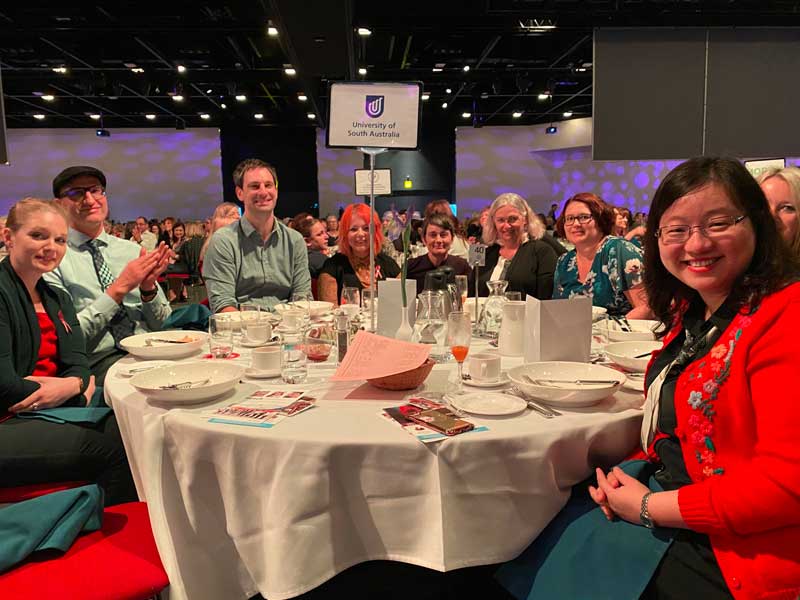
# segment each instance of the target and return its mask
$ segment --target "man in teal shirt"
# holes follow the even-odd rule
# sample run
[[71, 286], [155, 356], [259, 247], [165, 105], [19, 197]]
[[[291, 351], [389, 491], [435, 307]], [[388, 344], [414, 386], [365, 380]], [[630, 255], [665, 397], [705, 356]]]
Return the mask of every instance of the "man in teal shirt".
[[167, 267], [172, 253], [163, 243], [149, 254], [135, 243], [106, 234], [102, 225], [109, 213], [105, 175], [98, 169], [86, 165], [66, 168], [53, 180], [53, 193], [67, 211], [69, 218], [68, 249], [59, 267], [43, 277], [49, 284], [64, 290], [71, 296], [85, 338], [90, 367], [98, 385], [102, 385], [106, 372], [111, 365], [126, 354], [119, 343], [126, 336], [160, 329], [163, 322], [171, 313], [170, 306], [157, 283], [157, 278]]
[[267, 309], [290, 299], [294, 295], [311, 293], [311, 285], [305, 241], [299, 233], [287, 227], [276, 219], [274, 213], [278, 195], [275, 168], [259, 159], [246, 159], [237, 165], [233, 173], [236, 195], [245, 207], [242, 219], [218, 230], [210, 241], [203, 264], [203, 272], [212, 312], [236, 311], [241, 303], [255, 303]]

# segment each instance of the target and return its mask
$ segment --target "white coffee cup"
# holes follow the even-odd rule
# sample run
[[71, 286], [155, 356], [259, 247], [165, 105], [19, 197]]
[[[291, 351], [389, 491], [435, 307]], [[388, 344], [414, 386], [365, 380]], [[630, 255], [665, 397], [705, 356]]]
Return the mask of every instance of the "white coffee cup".
[[253, 370], [266, 372], [270, 371], [279, 372], [281, 367], [281, 355], [279, 346], [269, 346], [254, 349], [251, 354], [251, 366]]
[[282, 319], [282, 325], [289, 330], [296, 331], [301, 328], [305, 317], [305, 311], [291, 309], [282, 311], [281, 315]]
[[467, 361], [469, 374], [471, 379], [477, 382], [490, 382], [497, 381], [501, 375], [501, 359], [499, 355], [495, 353], [486, 352], [482, 353], [469, 354]]
[[272, 336], [272, 327], [269, 321], [263, 318], [256, 321], [244, 322], [243, 324], [245, 336], [248, 342], [255, 344], [268, 342]]

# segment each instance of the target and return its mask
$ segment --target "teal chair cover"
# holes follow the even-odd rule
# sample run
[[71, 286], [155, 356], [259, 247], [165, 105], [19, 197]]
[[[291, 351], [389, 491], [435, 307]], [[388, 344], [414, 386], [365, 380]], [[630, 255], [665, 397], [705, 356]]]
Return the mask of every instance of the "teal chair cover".
[[[554, 598], [561, 600], [614, 600], [639, 599], [672, 541], [675, 530], [666, 528], [649, 529], [620, 519], [609, 522], [588, 494], [587, 486], [597, 482], [592, 478], [576, 485], [567, 504], [526, 550], [518, 557], [500, 567], [494, 577], [517, 599], [536, 600]], [[646, 461], [636, 460], [619, 465], [625, 472], [645, 483], [655, 492], [663, 489], [652, 476], [655, 467]]]
[[206, 331], [208, 327], [208, 319], [212, 312], [206, 306], [199, 304], [192, 304], [173, 311], [171, 315], [165, 320], [162, 326], [163, 330], [172, 329], [189, 329]]
[[29, 500], [10, 505], [0, 509], [0, 574], [24, 561], [34, 552], [44, 550], [57, 550], [63, 552], [67, 551], [79, 534], [99, 530], [102, 524], [103, 506], [103, 492], [97, 485], [93, 484], [49, 494]]

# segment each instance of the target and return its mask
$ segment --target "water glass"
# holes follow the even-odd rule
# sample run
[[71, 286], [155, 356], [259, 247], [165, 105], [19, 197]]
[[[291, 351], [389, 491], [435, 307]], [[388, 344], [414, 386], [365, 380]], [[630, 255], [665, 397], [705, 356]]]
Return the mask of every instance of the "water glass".
[[238, 320], [238, 314], [234, 313], [225, 313], [220, 315], [213, 315], [209, 317], [209, 350], [212, 358], [227, 358], [233, 353], [233, 332], [235, 325], [235, 320]]
[[353, 319], [359, 313], [360, 301], [360, 290], [356, 287], [344, 287], [342, 291], [340, 306], [344, 309], [349, 318]]
[[291, 306], [295, 309], [302, 311], [304, 318], [304, 325], [307, 327], [311, 320], [311, 304], [314, 300], [311, 292], [296, 292], [292, 294], [291, 301]]
[[518, 291], [509, 291], [505, 293], [506, 300], [511, 301], [521, 301], [522, 299], [522, 293]]
[[377, 310], [377, 290], [371, 290], [366, 288], [361, 291], [362, 308], [365, 322], [368, 330], [371, 328], [372, 316], [373, 312]]
[[306, 379], [308, 374], [307, 359], [304, 349], [304, 340], [302, 335], [298, 333], [288, 333], [283, 336], [281, 347], [281, 375], [282, 381], [288, 384], [294, 384], [303, 383]]

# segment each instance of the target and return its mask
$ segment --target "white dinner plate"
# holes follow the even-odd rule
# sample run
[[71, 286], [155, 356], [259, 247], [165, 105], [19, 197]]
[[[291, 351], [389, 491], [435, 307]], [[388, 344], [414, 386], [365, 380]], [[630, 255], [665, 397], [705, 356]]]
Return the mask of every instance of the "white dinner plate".
[[[201, 402], [225, 394], [234, 387], [244, 372], [244, 367], [229, 361], [216, 360], [173, 364], [134, 375], [131, 380], [131, 385], [152, 400], [175, 404], [189, 404]], [[186, 384], [190, 387], [184, 387], [179, 384]]]
[[131, 377], [139, 373], [166, 366], [170, 366], [174, 362], [163, 360], [152, 360], [148, 361], [136, 362], [122, 365], [120, 364], [117, 369], [117, 375], [121, 377]]
[[448, 398], [454, 406], [462, 411], [478, 415], [495, 416], [509, 415], [518, 413], [526, 409], [527, 405], [526, 401], [518, 397], [505, 394], [488, 392], [478, 392], [452, 396]]
[[[206, 344], [208, 334], [202, 331], [186, 330], [167, 330], [138, 334], [124, 338], [120, 343], [121, 347], [134, 356], [145, 359], [174, 359], [186, 357], [196, 353]], [[157, 340], [173, 340], [171, 343]]]
[[501, 375], [498, 379], [489, 381], [472, 379], [463, 379], [462, 381], [464, 385], [478, 388], [493, 388], [505, 385], [510, 381], [508, 377], [505, 373], [501, 373]]

